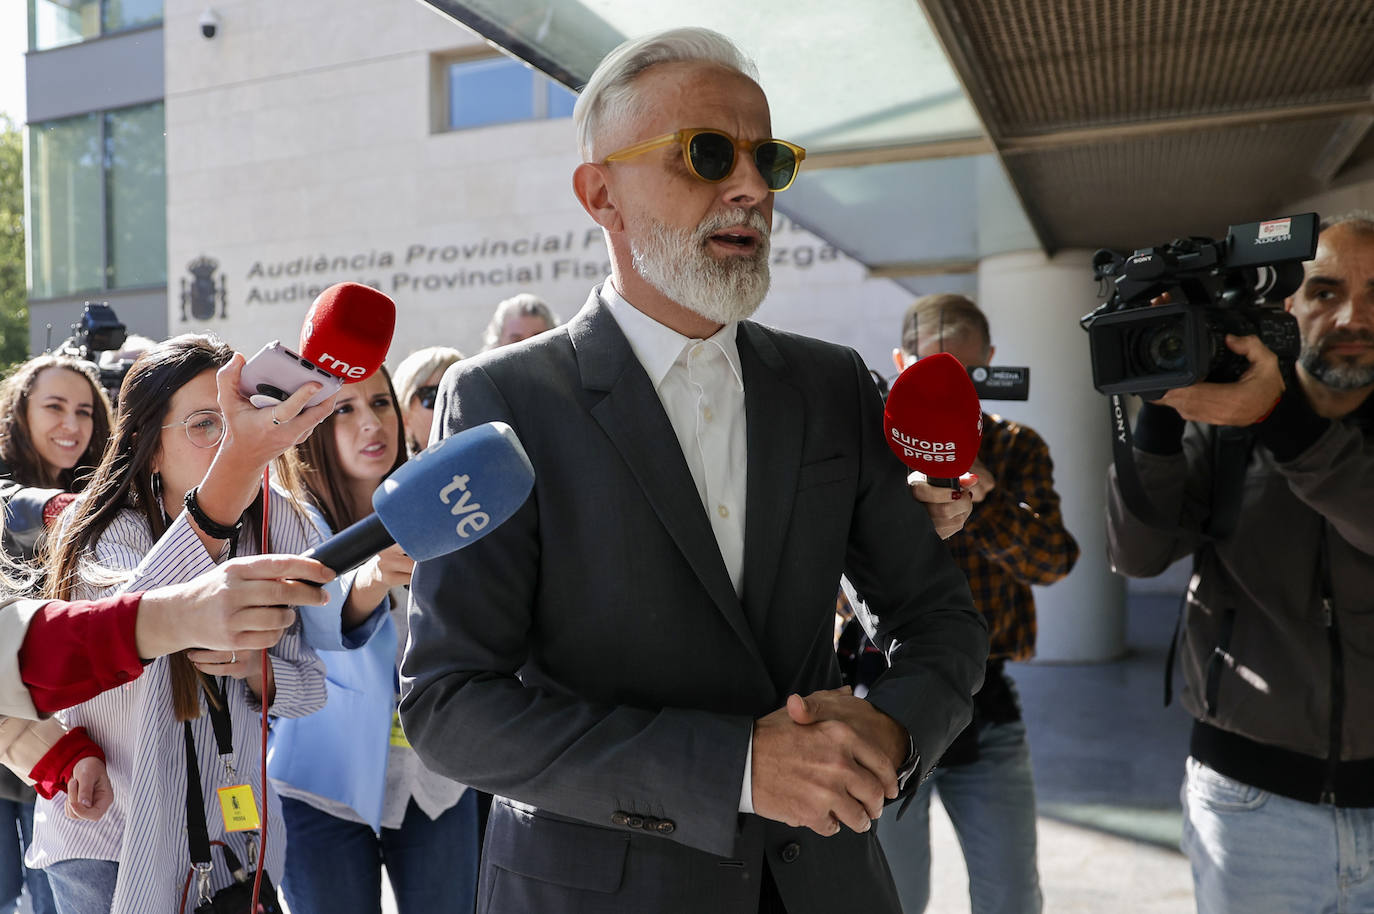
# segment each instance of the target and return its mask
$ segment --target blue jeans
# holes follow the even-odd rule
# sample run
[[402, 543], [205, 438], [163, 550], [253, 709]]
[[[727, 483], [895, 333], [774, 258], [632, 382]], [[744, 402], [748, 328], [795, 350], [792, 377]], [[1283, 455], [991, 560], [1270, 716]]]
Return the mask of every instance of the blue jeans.
[[56, 903], [57, 914], [109, 914], [114, 897], [119, 865], [111, 861], [88, 859], [71, 859], [48, 865], [46, 869]]
[[919, 914], [925, 910], [930, 897], [930, 863], [929, 808], [932, 789], [937, 789], [962, 846], [968, 873], [972, 914], [1035, 914], [1043, 907], [1036, 862], [1036, 812], [1029, 751], [1024, 722], [979, 725], [977, 762], [938, 769], [919, 787], [901, 820], [895, 815], [900, 804], [889, 806], [877, 823], [877, 834], [885, 851], [905, 914]]
[[476, 792], [467, 789], [458, 803], [433, 821], [411, 800], [400, 829], [382, 828], [380, 836], [367, 825], [346, 821], [289, 798], [282, 798], [287, 837], [283, 891], [288, 905], [295, 914], [381, 914], [381, 868], [385, 864], [400, 914], [471, 914], [475, 906], [478, 858]]
[[32, 840], [34, 804], [0, 799], [0, 914], [8, 914], [16, 909], [23, 888], [28, 887], [33, 914], [55, 914], [56, 910], [47, 878], [43, 870], [32, 870], [23, 866], [22, 859], [25, 851]]
[[1188, 758], [1181, 797], [1184, 813], [1183, 849], [1191, 861], [1198, 914], [1237, 912], [1248, 914], [1338, 914], [1374, 911], [1374, 808], [1343, 808], [1303, 802], [1263, 791], [1216, 772], [1194, 758]]

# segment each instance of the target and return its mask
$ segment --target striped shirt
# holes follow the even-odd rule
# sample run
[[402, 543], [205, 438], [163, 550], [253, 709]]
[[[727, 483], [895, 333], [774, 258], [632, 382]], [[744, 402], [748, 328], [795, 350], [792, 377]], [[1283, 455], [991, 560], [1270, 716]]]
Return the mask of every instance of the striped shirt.
[[[105, 752], [114, 794], [112, 806], [98, 823], [66, 817], [62, 798], [38, 801], [33, 839], [26, 862], [40, 868], [69, 858], [111, 860], [120, 864], [111, 914], [176, 914], [190, 864], [186, 820], [186, 773], [183, 726], [174, 719], [167, 657], [153, 661], [140, 678], [59, 714], [68, 727], [83, 726]], [[75, 598], [90, 598], [184, 582], [216, 565], [182, 512], [156, 544], [142, 515], [128, 509], [117, 516], [95, 546], [95, 562], [106, 568], [133, 571], [123, 585], [75, 593]], [[217, 794], [218, 787], [251, 784], [256, 801], [261, 804], [259, 703], [241, 680], [225, 678], [231, 715], [235, 776], [229, 777], [218, 751], [202, 694], [202, 715], [192, 722], [210, 840], [225, 841], [246, 863], [246, 832], [226, 833]], [[326, 695], [323, 664], [301, 639], [298, 623], [268, 652], [276, 685], [271, 714], [284, 717], [304, 716], [324, 706]], [[300, 553], [322, 539], [280, 491], [273, 489], [270, 507], [272, 550], [281, 553]], [[281, 883], [285, 838], [278, 798], [268, 791], [267, 869], [276, 884]], [[218, 850], [213, 850], [212, 890], [232, 882]], [[256, 551], [256, 537], [245, 528], [239, 552], [246, 555]]]

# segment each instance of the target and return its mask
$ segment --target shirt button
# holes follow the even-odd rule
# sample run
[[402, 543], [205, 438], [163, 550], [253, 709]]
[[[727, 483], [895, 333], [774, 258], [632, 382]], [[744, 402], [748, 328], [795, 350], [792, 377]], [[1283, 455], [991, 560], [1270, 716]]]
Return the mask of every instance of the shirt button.
[[723, 518], [729, 518], [730, 512], [727, 506], [721, 503], [718, 507], [718, 514]]
[[710, 423], [713, 419], [713, 410], [708, 406], [703, 408], [702, 414], [705, 421]]
[[791, 863], [796, 861], [799, 857], [801, 853], [801, 848], [799, 844], [795, 842], [791, 842], [784, 846], [781, 852], [781, 858], [784, 863]]

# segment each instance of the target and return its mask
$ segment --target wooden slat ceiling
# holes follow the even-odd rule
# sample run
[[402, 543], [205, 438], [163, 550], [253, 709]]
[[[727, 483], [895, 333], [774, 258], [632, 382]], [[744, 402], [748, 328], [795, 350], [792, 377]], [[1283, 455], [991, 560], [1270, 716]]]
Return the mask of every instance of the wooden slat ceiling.
[[1230, 224], [1282, 214], [1281, 207], [1337, 183], [1357, 165], [1374, 159], [1374, 1], [1360, 0], [921, 0], [1046, 248], [1136, 247], [1187, 234], [1219, 234]]

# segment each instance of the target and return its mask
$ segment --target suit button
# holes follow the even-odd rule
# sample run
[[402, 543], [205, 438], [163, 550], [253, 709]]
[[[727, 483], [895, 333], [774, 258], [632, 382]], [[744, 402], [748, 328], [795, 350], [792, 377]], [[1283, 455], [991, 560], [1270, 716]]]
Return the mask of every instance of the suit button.
[[628, 822], [629, 827], [637, 829], [643, 828], [644, 824], [644, 819], [640, 816], [635, 816], [633, 815], [629, 817]]
[[626, 826], [629, 822], [629, 817], [625, 812], [616, 811], [611, 817], [612, 823], [619, 826]]
[[791, 863], [796, 861], [799, 857], [801, 853], [801, 848], [799, 844], [795, 842], [791, 842], [784, 846], [781, 852], [781, 858], [784, 863]]
[[675, 830], [675, 823], [671, 820], [663, 820], [658, 822], [656, 827], [658, 832], [662, 834], [672, 834]]

